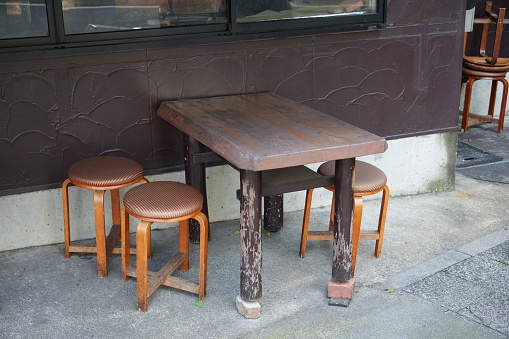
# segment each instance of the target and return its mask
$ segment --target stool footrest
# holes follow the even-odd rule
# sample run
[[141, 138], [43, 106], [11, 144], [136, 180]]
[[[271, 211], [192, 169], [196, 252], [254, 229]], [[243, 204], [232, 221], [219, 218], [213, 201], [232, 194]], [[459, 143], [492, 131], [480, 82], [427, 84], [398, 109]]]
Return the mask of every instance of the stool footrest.
[[[333, 231], [309, 231], [307, 240], [332, 240], [333, 236]], [[371, 231], [367, 230], [369, 231], [361, 231], [360, 234], [359, 239], [365, 240], [366, 239], [375, 239], [373, 240], [379, 239], [379, 232], [374, 230], [375, 231]]]
[[173, 276], [170, 276], [161, 284], [170, 287], [175, 288], [196, 294], [199, 294], [199, 285], [198, 283], [190, 282], [181, 278]]
[[[179, 252], [166, 264], [158, 272], [148, 271], [149, 280], [148, 293], [149, 296], [161, 285], [182, 290], [196, 294], [199, 294], [199, 283], [190, 282], [181, 278], [177, 277], [171, 275], [185, 259], [185, 254], [180, 252]], [[126, 268], [126, 275], [132, 277], [137, 277], [136, 267], [130, 266]]]
[[[109, 233], [106, 239], [106, 256], [108, 259], [112, 252], [116, 254], [121, 254], [121, 250], [120, 247], [115, 247], [116, 243], [119, 239], [120, 231], [120, 225], [112, 225]], [[69, 252], [95, 253], [97, 253], [97, 249], [96, 245], [92, 244], [88, 244], [70, 243], [69, 248]], [[130, 252], [134, 255], [135, 253]]]
[[178, 252], [175, 256], [162, 267], [154, 276], [150, 276], [148, 283], [148, 295], [150, 296], [167, 278], [169, 276], [176, 270], [181, 263], [185, 260], [186, 256], [184, 253]]
[[[499, 119], [500, 118], [496, 118], [490, 115], [484, 115], [472, 113], [469, 113], [469, 114], [468, 118], [471, 119], [477, 120], [490, 123], [498, 123]], [[477, 123], [472, 123], [475, 124]]]
[[[69, 252], [76, 253], [97, 253], [97, 249], [95, 245], [93, 244], [92, 244], [71, 243], [69, 247]], [[114, 247], [112, 251], [113, 254], [121, 254], [121, 247]], [[136, 250], [135, 246], [130, 248], [130, 252], [131, 256], [136, 254]]]
[[332, 240], [333, 238], [333, 231], [309, 231], [308, 234], [308, 240]]
[[360, 234], [359, 239], [363, 240], [367, 239], [371, 239], [376, 240], [380, 238], [380, 234], [379, 232], [375, 230], [369, 231], [370, 230], [364, 231], [361, 230]]

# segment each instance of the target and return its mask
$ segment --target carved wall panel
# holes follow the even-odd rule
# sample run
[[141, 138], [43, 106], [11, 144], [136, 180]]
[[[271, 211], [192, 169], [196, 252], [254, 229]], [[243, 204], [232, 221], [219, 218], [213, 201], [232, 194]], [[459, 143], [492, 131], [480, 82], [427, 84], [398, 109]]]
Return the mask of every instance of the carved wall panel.
[[191, 46], [174, 46], [150, 50], [14, 61], [0, 61], [0, 194], [8, 194], [60, 185], [70, 164], [85, 157], [112, 154], [131, 157], [141, 162], [148, 172], [177, 170], [183, 167], [182, 134], [154, 115], [162, 100], [269, 91], [273, 91], [387, 138], [396, 138], [457, 129], [461, 71], [461, 54], [464, 4], [454, 1], [392, 0], [388, 3], [387, 28], [383, 30]]

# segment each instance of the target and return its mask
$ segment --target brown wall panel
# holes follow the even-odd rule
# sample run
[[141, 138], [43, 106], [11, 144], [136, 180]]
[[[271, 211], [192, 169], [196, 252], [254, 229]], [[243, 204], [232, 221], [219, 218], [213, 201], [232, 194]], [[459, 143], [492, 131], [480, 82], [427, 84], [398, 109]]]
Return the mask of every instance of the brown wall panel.
[[392, 0], [388, 2], [387, 29], [383, 30], [189, 46], [173, 46], [157, 49], [0, 62], [0, 195], [60, 185], [70, 164], [85, 157], [109, 154], [128, 156], [140, 161], [148, 171], [176, 170], [183, 165], [181, 134], [154, 115], [158, 106], [163, 100], [267, 91], [273, 91], [388, 138], [395, 138], [455, 129], [457, 125], [459, 100], [463, 13], [464, 4], [453, 1], [422, 1]]

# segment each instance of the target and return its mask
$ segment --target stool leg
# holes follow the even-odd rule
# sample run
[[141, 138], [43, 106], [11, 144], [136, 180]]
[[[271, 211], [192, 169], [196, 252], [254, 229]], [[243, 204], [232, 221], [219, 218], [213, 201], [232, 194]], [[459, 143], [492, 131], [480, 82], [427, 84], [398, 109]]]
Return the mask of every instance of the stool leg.
[[308, 236], [308, 230], [310, 215], [311, 203], [312, 199], [313, 189], [309, 189], [306, 193], [303, 221], [302, 228], [301, 236], [300, 255], [301, 258], [305, 258], [306, 252], [306, 248]]
[[[185, 260], [181, 264], [179, 268], [183, 271], [189, 271], [189, 219], [179, 221], [179, 252], [184, 253], [185, 255]], [[202, 242], [204, 238], [200, 238], [200, 242]], [[208, 240], [208, 235], [207, 238]]]
[[70, 182], [70, 179], [66, 179], [62, 185], [62, 199], [63, 205], [64, 233], [64, 241], [65, 257], [70, 259], [71, 254], [69, 250], [70, 244], [70, 226], [69, 209], [68, 186]]
[[383, 189], [382, 203], [381, 204], [379, 221], [378, 228], [378, 237], [375, 244], [375, 252], [374, 254], [378, 259], [381, 255], [383, 241], [385, 224], [388, 205], [388, 201], [390, 193], [388, 186], [385, 186]]
[[[115, 225], [120, 225], [121, 221], [120, 200], [119, 190], [115, 189], [110, 191], [111, 197], [112, 218], [112, 224]], [[120, 234], [118, 239], [119, 241], [120, 239]]]
[[475, 80], [474, 78], [469, 78], [466, 84], [465, 91], [465, 95], [463, 108], [462, 117], [462, 124], [461, 129], [463, 132], [467, 132], [468, 126], [468, 118], [469, 114], [471, 97], [473, 84]]
[[207, 274], [208, 258], [208, 230], [209, 226], [207, 217], [201, 212], [193, 218], [198, 221], [200, 225], [200, 256], [199, 263], [200, 267], [199, 272], [199, 289], [198, 287], [199, 295], [199, 300], [203, 301], [206, 295]]
[[494, 111], [497, 93], [497, 90], [498, 80], [492, 80], [492, 83], [490, 97], [488, 113], [489, 116], [493, 117], [494, 115]]
[[127, 269], [130, 265], [130, 234], [129, 215], [126, 211], [124, 206], [122, 203], [121, 210], [121, 230], [120, 234], [121, 238], [121, 247], [122, 269], [122, 281], [127, 281], [131, 277], [127, 275]]
[[363, 200], [362, 196], [354, 196], [354, 210], [352, 228], [353, 228], [352, 237], [352, 277], [354, 277], [358, 247], [360, 235], [361, 222], [362, 218], [363, 204]]
[[106, 277], [108, 272], [107, 271], [107, 265], [106, 242], [105, 228], [104, 211], [104, 198], [105, 190], [94, 190], [94, 212], [95, 216], [96, 238], [97, 259], [98, 271], [98, 277]]
[[334, 206], [335, 196], [335, 192], [332, 188], [333, 196], [332, 194], [332, 199], [329, 223], [329, 231], [333, 231], [334, 224]]
[[136, 253], [136, 267], [137, 289], [137, 307], [139, 311], [144, 312], [148, 311], [148, 299], [149, 295], [148, 286], [148, 262], [147, 258], [148, 244], [148, 237], [150, 233], [150, 227], [152, 222], [141, 220], [138, 225], [136, 233], [136, 244], [137, 248]]
[[503, 84], [503, 92], [501, 104], [499, 119], [498, 124], [498, 128], [497, 133], [502, 133], [504, 125], [505, 112], [506, 108], [507, 99], [509, 86], [508, 87], [508, 82], [505, 78], [500, 80]]

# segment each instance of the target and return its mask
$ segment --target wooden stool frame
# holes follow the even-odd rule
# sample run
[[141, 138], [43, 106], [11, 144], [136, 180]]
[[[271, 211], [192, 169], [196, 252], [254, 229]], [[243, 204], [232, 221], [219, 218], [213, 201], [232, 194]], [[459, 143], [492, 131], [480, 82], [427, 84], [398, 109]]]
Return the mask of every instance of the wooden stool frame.
[[[122, 203], [121, 214], [122, 280], [126, 281], [133, 277], [137, 278], [137, 309], [142, 312], [148, 311], [148, 297], [161, 285], [184, 290], [198, 295], [200, 301], [204, 300], [206, 292], [208, 249], [208, 219], [200, 209], [190, 214], [181, 217], [169, 219], [152, 219], [136, 215], [126, 210]], [[148, 271], [148, 260], [150, 248], [150, 233], [151, 225], [155, 222], [179, 222], [179, 252], [174, 256], [157, 272]], [[199, 283], [192, 282], [170, 275], [178, 268], [183, 271], [187, 271], [189, 267], [189, 222], [191, 218], [199, 222], [200, 228]], [[136, 232], [136, 267], [130, 266], [130, 257], [129, 214], [140, 220]]]
[[[478, 56], [470, 56], [466, 55], [467, 38], [468, 32], [464, 32], [463, 51], [463, 56], [464, 62], [462, 76], [468, 78], [465, 89], [465, 93], [463, 109], [460, 113], [462, 117], [461, 126], [461, 132], [467, 132], [468, 127], [484, 122], [498, 124], [497, 133], [502, 133], [504, 124], [505, 111], [508, 93], [508, 82], [506, 79], [506, 74], [509, 69], [509, 58], [500, 58], [499, 54], [501, 47], [502, 37], [504, 25], [509, 23], [509, 19], [505, 19], [506, 8], [499, 8], [498, 13], [492, 12], [492, 1], [486, 1], [485, 9], [483, 18], [475, 18], [473, 24], [482, 24], [481, 37]], [[487, 80], [492, 81], [488, 111], [487, 115], [470, 113], [470, 105], [473, 85], [476, 80]], [[498, 118], [494, 118], [494, 111], [497, 93], [497, 85], [499, 81], [503, 84], [502, 98], [500, 110]], [[495, 33], [492, 39], [489, 39], [489, 29], [490, 25], [495, 25]], [[488, 39], [493, 45], [487, 48]], [[486, 52], [491, 49], [491, 56]], [[469, 121], [470, 117], [474, 121]]]
[[[388, 186], [386, 185], [378, 190], [374, 191], [354, 193], [354, 212], [352, 220], [353, 227], [352, 234], [352, 277], [354, 277], [359, 239], [372, 239], [376, 240], [374, 254], [378, 259], [381, 255], [388, 203], [390, 192]], [[313, 189], [309, 189], [306, 193], [306, 197], [301, 237], [300, 257], [304, 258], [306, 254], [306, 246], [308, 240], [333, 240], [333, 228], [332, 223], [334, 215], [334, 196], [333, 196], [330, 216], [329, 231], [308, 231], [309, 222]], [[378, 229], [375, 231], [361, 231], [361, 225], [363, 206], [363, 197], [374, 194], [383, 191], [378, 224]], [[334, 187], [330, 186], [326, 188], [334, 193]]]
[[[107, 277], [108, 273], [107, 266], [107, 261], [112, 253], [121, 254], [121, 248], [115, 246], [117, 241], [121, 241], [120, 234], [120, 225], [121, 221], [120, 210], [120, 198], [119, 189], [125, 187], [138, 183], [147, 183], [148, 181], [145, 177], [141, 176], [132, 181], [118, 185], [110, 186], [93, 186], [80, 183], [74, 181], [69, 178], [64, 181], [62, 185], [63, 216], [64, 218], [64, 237], [65, 257], [70, 258], [72, 253], [96, 253], [97, 257], [98, 277]], [[71, 243], [69, 201], [69, 197], [68, 186], [71, 184], [86, 189], [94, 190], [94, 207], [95, 229], [96, 236], [94, 244]], [[104, 207], [104, 196], [106, 191], [110, 191], [112, 212], [112, 226], [108, 235], [106, 237]]]
[[[462, 118], [461, 128], [462, 132], [467, 132], [468, 128], [481, 122], [495, 123], [498, 124], [497, 133], [502, 133], [503, 131], [506, 106], [509, 87], [508, 82], [505, 78], [505, 74], [502, 76], [485, 76], [463, 75], [468, 77], [465, 89], [465, 93], [463, 109], [461, 112]], [[492, 80], [488, 113], [487, 115], [481, 115], [470, 112], [470, 107], [473, 85], [476, 80]], [[498, 118], [494, 118], [494, 111], [497, 93], [497, 85], [499, 81], [503, 84], [502, 99], [501, 101], [500, 110]], [[475, 119], [475, 122], [469, 122], [469, 118]]]

